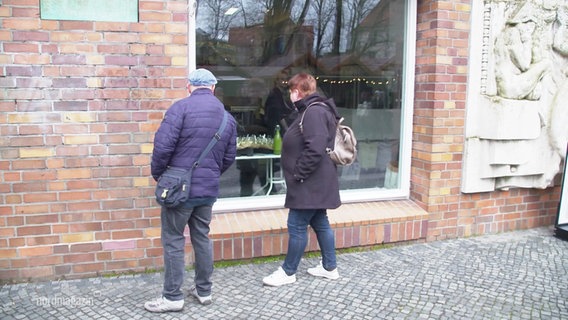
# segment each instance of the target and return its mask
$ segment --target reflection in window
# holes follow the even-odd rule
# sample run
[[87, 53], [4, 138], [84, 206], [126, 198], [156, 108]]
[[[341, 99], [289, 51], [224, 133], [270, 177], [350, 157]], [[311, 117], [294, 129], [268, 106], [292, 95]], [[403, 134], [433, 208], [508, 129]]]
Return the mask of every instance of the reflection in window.
[[271, 154], [271, 139], [277, 124], [283, 133], [297, 115], [286, 91], [286, 80], [297, 72], [306, 71], [317, 77], [319, 89], [324, 95], [334, 98], [341, 114], [354, 129], [358, 139], [359, 154], [357, 164], [339, 169], [341, 189], [398, 188], [399, 147], [401, 118], [402, 67], [404, 43], [405, 1], [386, 0], [298, 1], [225, 1], [199, 1], [196, 21], [197, 55], [197, 67], [209, 68], [219, 79], [216, 95], [239, 122], [239, 161], [222, 176], [221, 198], [283, 193], [286, 187], [280, 183], [271, 185], [271, 180], [278, 179], [280, 172], [278, 159], [268, 160], [253, 155]]

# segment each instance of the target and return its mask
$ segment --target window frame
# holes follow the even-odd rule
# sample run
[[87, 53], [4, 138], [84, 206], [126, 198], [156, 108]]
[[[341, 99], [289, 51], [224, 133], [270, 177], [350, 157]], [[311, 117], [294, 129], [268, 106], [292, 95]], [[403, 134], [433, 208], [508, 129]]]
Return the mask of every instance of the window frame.
[[[395, 189], [372, 188], [364, 189], [340, 190], [342, 203], [349, 203], [373, 201], [408, 199], [410, 194], [411, 155], [412, 145], [412, 134], [414, 102], [416, 35], [417, 0], [406, 0], [405, 21], [404, 35], [405, 39], [403, 65], [402, 73], [403, 73], [401, 116], [400, 136], [401, 140], [399, 153], [400, 157], [399, 171], [398, 173], [399, 187]], [[285, 195], [270, 195], [270, 196], [234, 198], [219, 198], [213, 208], [213, 212], [227, 212], [283, 208]], [[188, 72], [196, 69], [196, 18], [195, 14], [197, 4], [195, 0], [188, 0]]]

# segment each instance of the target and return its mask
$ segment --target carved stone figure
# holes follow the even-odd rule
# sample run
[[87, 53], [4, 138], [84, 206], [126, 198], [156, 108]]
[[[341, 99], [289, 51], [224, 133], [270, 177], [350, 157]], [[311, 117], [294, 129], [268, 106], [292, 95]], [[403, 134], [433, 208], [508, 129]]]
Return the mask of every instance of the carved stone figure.
[[497, 94], [504, 98], [522, 100], [520, 99], [535, 100], [539, 100], [541, 93], [541, 82], [543, 77], [550, 69], [550, 62], [547, 58], [539, 61], [533, 61], [533, 36], [535, 35], [536, 23], [530, 20], [517, 23], [509, 22], [500, 36], [496, 39], [495, 48], [495, 76], [497, 84]]

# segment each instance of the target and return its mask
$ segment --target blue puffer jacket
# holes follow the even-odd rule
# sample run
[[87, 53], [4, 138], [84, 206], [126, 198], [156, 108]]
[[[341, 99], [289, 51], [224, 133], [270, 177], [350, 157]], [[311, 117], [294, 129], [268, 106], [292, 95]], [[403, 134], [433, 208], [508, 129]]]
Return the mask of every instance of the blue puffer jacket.
[[[220, 126], [223, 118], [224, 106], [213, 94], [211, 90], [204, 88], [198, 88], [188, 97], [176, 102], [167, 110], [161, 124], [154, 137], [154, 146], [151, 164], [151, 173], [154, 179], [158, 179], [168, 166], [190, 168], [198, 158]], [[190, 198], [216, 198], [219, 194], [219, 183], [220, 175], [230, 167], [235, 160], [236, 152], [236, 120], [229, 115], [227, 125], [219, 140], [209, 153], [193, 171], [190, 192]]]

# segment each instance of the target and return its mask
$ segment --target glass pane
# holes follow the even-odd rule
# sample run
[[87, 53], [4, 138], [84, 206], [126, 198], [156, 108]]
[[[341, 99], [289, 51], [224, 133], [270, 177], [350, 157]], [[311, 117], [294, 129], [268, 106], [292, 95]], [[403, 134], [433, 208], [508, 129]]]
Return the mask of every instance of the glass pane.
[[239, 161], [222, 177], [221, 197], [237, 197], [267, 194], [270, 186], [270, 193], [283, 193], [286, 187], [281, 182], [277, 156], [267, 160], [262, 154], [271, 154], [272, 140], [276, 125], [280, 125], [281, 134], [285, 134], [286, 121], [292, 121], [296, 114], [286, 91], [286, 79], [302, 70], [316, 76], [320, 92], [334, 99], [346, 123], [352, 126], [358, 138], [358, 162], [338, 170], [342, 190], [374, 188], [398, 188], [399, 147], [401, 118], [401, 104], [405, 11], [406, 1], [382, 0], [318, 0], [306, 1], [290, 0], [199, 1], [196, 21], [197, 55], [197, 66], [209, 69], [220, 79], [215, 93], [239, 122]]

